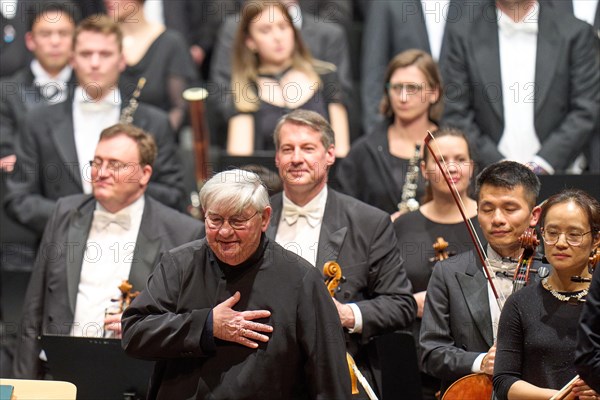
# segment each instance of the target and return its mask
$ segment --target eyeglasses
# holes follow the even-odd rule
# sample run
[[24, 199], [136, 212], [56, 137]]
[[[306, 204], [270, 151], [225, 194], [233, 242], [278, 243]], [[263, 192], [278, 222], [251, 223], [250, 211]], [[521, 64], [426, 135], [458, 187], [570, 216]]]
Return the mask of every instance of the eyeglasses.
[[231, 228], [235, 230], [242, 230], [247, 228], [248, 222], [258, 214], [257, 210], [251, 217], [245, 218], [238, 216], [234, 216], [226, 219], [216, 214], [205, 214], [205, 220], [206, 224], [210, 229], [217, 230], [221, 229], [221, 228], [225, 222], [228, 222]]
[[[128, 167], [135, 166], [139, 163], [131, 162], [125, 162], [117, 160], [112, 159], [110, 160], [106, 160], [106, 168], [114, 172], [117, 172]], [[92, 168], [101, 169], [105, 161], [100, 158], [96, 158], [93, 160], [89, 161], [89, 164]]]
[[572, 246], [579, 246], [583, 243], [583, 238], [585, 235], [594, 232], [591, 230], [585, 233], [573, 232], [561, 232], [554, 230], [546, 230], [542, 229], [542, 235], [544, 242], [548, 245], [554, 245], [559, 241], [560, 236], [564, 234], [567, 243]]
[[402, 95], [403, 91], [408, 95], [420, 93], [423, 89], [423, 85], [420, 85], [416, 83], [394, 83], [396, 84], [386, 83], [386, 87], [388, 91], [393, 93], [398, 96]]

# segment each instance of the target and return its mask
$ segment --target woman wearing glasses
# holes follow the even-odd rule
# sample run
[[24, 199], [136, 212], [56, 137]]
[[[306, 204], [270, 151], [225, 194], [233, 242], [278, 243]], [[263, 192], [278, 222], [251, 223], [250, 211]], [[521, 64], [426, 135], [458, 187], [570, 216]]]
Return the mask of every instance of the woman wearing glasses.
[[[423, 193], [424, 184], [419, 172], [419, 154], [416, 150], [417, 145], [421, 146], [428, 130], [435, 131], [443, 110], [441, 77], [438, 67], [430, 55], [420, 50], [413, 49], [398, 54], [388, 64], [380, 107], [380, 111], [386, 118], [385, 122], [373, 128], [369, 135], [356, 142], [348, 155], [337, 168], [337, 181], [331, 183], [343, 192], [392, 214], [392, 220], [400, 216], [399, 205], [402, 201], [403, 192], [412, 192], [409, 197], [418, 200]], [[405, 185], [407, 177], [410, 185]], [[416, 202], [414, 209], [419, 208]]]
[[[542, 234], [545, 245], [545, 255], [552, 267], [552, 273], [539, 283], [528, 286], [509, 297], [502, 311], [498, 333], [494, 378], [494, 388], [498, 399], [549, 399], [577, 375], [574, 364], [578, 322], [589, 284], [571, 281], [572, 276], [591, 277], [588, 270], [589, 256], [600, 244], [600, 203], [582, 190], [566, 190], [549, 198], [543, 207], [541, 216]], [[567, 399], [597, 400], [599, 395], [580, 379], [577, 379]]]

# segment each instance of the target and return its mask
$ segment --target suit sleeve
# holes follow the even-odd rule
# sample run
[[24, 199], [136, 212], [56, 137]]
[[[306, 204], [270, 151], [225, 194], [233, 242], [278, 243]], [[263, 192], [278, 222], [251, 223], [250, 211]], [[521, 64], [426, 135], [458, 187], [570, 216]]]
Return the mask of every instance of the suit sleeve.
[[178, 312], [178, 295], [184, 282], [181, 281], [181, 271], [176, 260], [171, 253], [165, 253], [152, 275], [149, 277], [147, 286], [125, 311], [122, 318], [123, 330], [122, 346], [128, 354], [134, 357], [152, 360], [157, 360], [179, 358], [190, 358], [207, 356], [201, 346], [202, 333], [211, 309], [201, 309], [184, 312]]
[[600, 273], [597, 269], [594, 274], [592, 283], [582, 312], [578, 334], [578, 340], [575, 363], [578, 372], [584, 381], [597, 392], [600, 392]]
[[392, 44], [389, 42], [392, 35], [390, 27], [390, 13], [388, 9], [391, 5], [391, 2], [383, 1], [375, 1], [370, 4], [365, 25], [363, 37], [363, 43], [370, 44], [363, 47], [362, 64], [362, 69], [363, 77], [361, 85], [362, 89], [363, 119], [363, 125], [365, 132], [370, 133], [374, 126], [377, 125], [379, 113], [379, 104], [383, 95], [383, 90], [384, 84], [383, 80], [388, 62], [390, 61], [392, 55], [389, 54]]
[[360, 309], [363, 319], [362, 341], [366, 343], [371, 337], [385, 333], [408, 327], [415, 319], [417, 310], [416, 303], [412, 294], [412, 288], [405, 271], [394, 231], [388, 215], [383, 213], [373, 233], [368, 256], [369, 269], [368, 274], [368, 300], [363, 300], [356, 303]]
[[42, 332], [45, 298], [47, 287], [46, 277], [48, 266], [48, 255], [56, 252], [56, 245], [54, 232], [57, 221], [63, 215], [59, 210], [57, 206], [48, 223], [39, 248], [37, 256], [27, 290], [21, 318], [21, 326], [13, 366], [14, 377], [20, 379], [42, 379], [41, 363], [39, 356], [41, 349], [38, 339]]
[[2, 80], [0, 84], [0, 158], [15, 154], [15, 143], [17, 136], [17, 131], [16, 116], [9, 98], [20, 96], [19, 89], [19, 85], [16, 81]]
[[438, 262], [435, 266], [428, 286], [421, 327], [419, 344], [421, 348], [421, 364], [424, 371], [433, 376], [446, 380], [454, 380], [471, 373], [472, 364], [480, 353], [476, 352], [469, 352], [456, 346], [450, 323], [450, 292], [446, 281], [453, 278], [444, 272], [449, 270]]
[[303, 351], [306, 355], [306, 361], [304, 369], [309, 387], [310, 398], [317, 399], [351, 399], [349, 370], [346, 361], [346, 353], [344, 336], [337, 311], [326, 288], [315, 269], [311, 269], [304, 277], [302, 287], [297, 298], [298, 310], [298, 337]]
[[44, 121], [37, 121], [32, 114], [26, 124], [25, 129], [17, 139], [16, 155], [17, 159], [14, 170], [7, 181], [6, 210], [20, 222], [41, 234], [54, 209], [55, 201], [43, 196], [42, 180], [47, 173], [56, 171], [48, 166], [49, 171], [44, 171], [39, 162], [43, 149], [40, 150], [36, 136], [47, 133], [42, 131]]
[[147, 193], [164, 204], [172, 208], [178, 209], [182, 209], [184, 195], [182, 166], [178, 155], [173, 132], [171, 128], [166, 114], [161, 112], [159, 116], [153, 119], [153, 126], [146, 128], [155, 138], [158, 150], [157, 158], [154, 163], [153, 171], [150, 183], [148, 186]]
[[475, 120], [474, 90], [485, 91], [480, 82], [475, 82], [472, 69], [468, 61], [468, 52], [466, 48], [465, 32], [461, 30], [462, 24], [448, 26], [447, 32], [448, 54], [446, 61], [441, 65], [442, 75], [447, 83], [445, 87], [445, 108], [442, 124], [455, 127], [464, 131], [477, 154], [478, 160], [485, 160], [485, 165], [502, 160], [504, 156], [498, 151], [497, 145], [489, 136], [482, 133]]
[[598, 43], [598, 39], [591, 28], [585, 24], [574, 39], [569, 49], [570, 65], [569, 75], [570, 85], [570, 92], [562, 94], [569, 97], [569, 110], [562, 122], [542, 143], [538, 156], [549, 162], [556, 170], [564, 170], [573, 161], [586, 145], [592, 136], [594, 127], [598, 127], [598, 118], [600, 118], [600, 61]]

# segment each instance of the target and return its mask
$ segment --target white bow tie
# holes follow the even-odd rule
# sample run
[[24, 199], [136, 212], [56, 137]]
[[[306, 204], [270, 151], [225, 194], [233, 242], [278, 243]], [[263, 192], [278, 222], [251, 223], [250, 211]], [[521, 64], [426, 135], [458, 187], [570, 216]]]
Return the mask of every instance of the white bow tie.
[[111, 223], [115, 223], [125, 230], [129, 230], [131, 225], [131, 219], [129, 213], [118, 213], [114, 214], [100, 210], [95, 210], [94, 215], [93, 224], [95, 228], [102, 231], [106, 229]]
[[517, 262], [492, 259], [489, 259], [489, 264], [492, 272], [497, 273], [510, 274], [510, 275], [514, 274], [515, 270], [517, 266]]
[[307, 221], [310, 226], [314, 228], [318, 225], [321, 219], [320, 210], [315, 207], [308, 209], [300, 207], [290, 202], [284, 205], [283, 211], [283, 215], [285, 220], [290, 226], [295, 224], [298, 220], [299, 217], [304, 217]]
[[517, 23], [508, 20], [511, 18], [506, 15], [502, 15], [498, 22], [499, 26], [508, 36], [512, 36], [520, 32], [525, 33], [538, 34], [538, 25], [537, 21], [528, 21], [527, 19], [521, 22]]

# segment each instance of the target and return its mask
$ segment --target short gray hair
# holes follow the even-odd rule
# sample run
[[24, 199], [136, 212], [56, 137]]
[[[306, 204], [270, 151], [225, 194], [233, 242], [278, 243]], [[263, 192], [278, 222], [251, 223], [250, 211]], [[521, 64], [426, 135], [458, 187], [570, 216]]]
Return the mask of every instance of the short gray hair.
[[200, 191], [200, 201], [204, 212], [214, 204], [219, 204], [220, 209], [229, 211], [233, 213], [239, 213], [249, 206], [254, 207], [258, 212], [262, 212], [270, 203], [267, 189], [263, 184], [258, 175], [252, 172], [238, 169], [219, 172], [206, 182]]
[[297, 109], [281, 117], [276, 125], [273, 136], [276, 151], [279, 148], [280, 142], [279, 136], [281, 128], [285, 123], [290, 123], [296, 125], [306, 126], [320, 133], [321, 135], [321, 142], [327, 150], [331, 145], [335, 144], [334, 133], [331, 126], [325, 118], [316, 112], [302, 109]]

